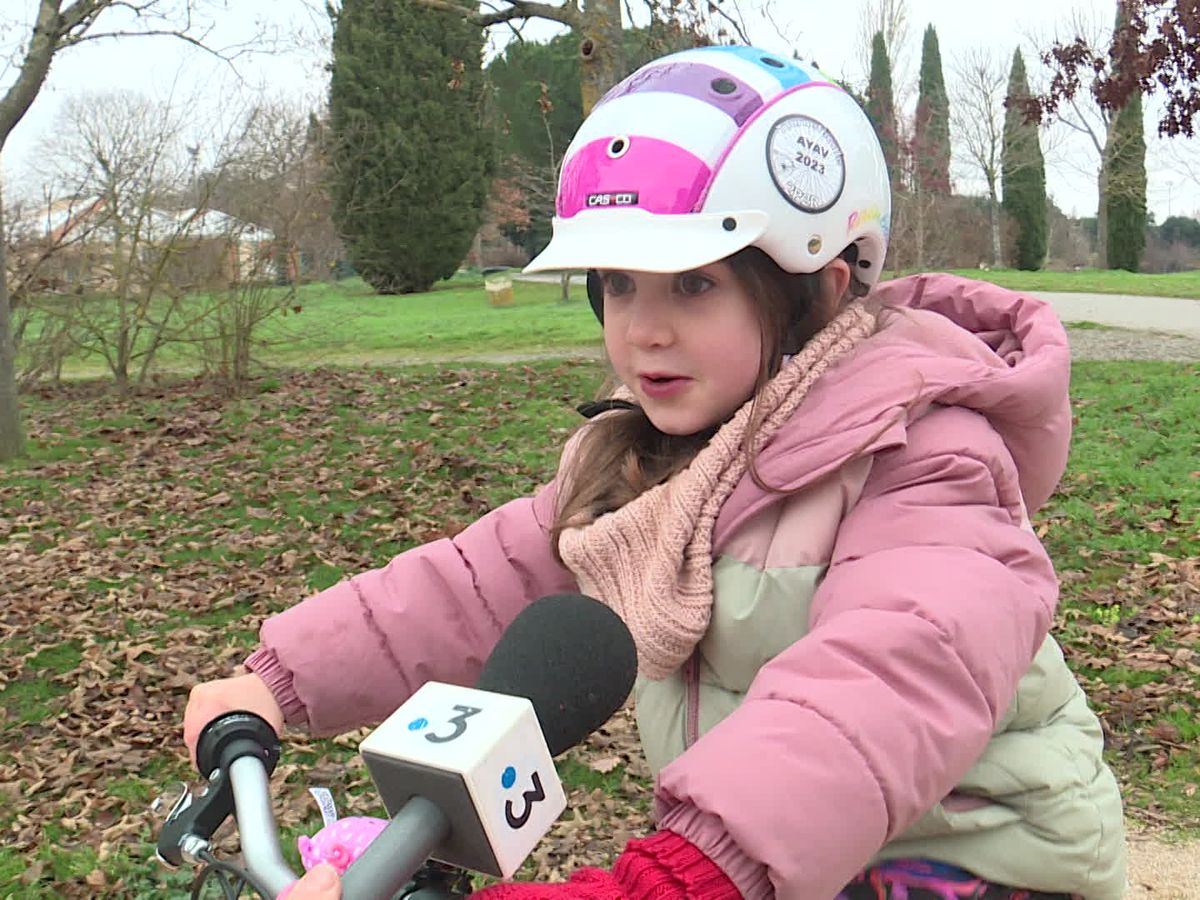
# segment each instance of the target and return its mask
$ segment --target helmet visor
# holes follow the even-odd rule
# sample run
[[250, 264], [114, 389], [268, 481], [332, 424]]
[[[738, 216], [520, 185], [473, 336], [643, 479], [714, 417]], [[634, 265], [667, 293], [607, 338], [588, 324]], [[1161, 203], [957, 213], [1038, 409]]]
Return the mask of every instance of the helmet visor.
[[554, 217], [552, 242], [523, 270], [527, 273], [550, 271], [601, 269], [667, 273], [688, 271], [723, 259], [751, 245], [763, 235], [769, 224], [768, 214], [757, 210], [718, 213], [656, 214], [639, 209], [599, 209], [582, 211], [569, 218]]

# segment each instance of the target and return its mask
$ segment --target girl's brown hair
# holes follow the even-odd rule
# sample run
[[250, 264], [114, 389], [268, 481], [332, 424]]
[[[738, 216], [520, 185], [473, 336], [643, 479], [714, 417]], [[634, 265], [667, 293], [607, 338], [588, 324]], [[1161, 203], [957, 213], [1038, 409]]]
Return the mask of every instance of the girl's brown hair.
[[[557, 517], [551, 533], [554, 551], [558, 556], [558, 538], [564, 529], [583, 525], [606, 513], [619, 508], [686, 467], [722, 424], [692, 435], [673, 435], [658, 431], [640, 407], [612, 411], [582, 426], [570, 472], [560, 486]], [[838, 303], [821, 302], [820, 273], [794, 274], [782, 271], [764, 251], [751, 246], [725, 259], [745, 292], [757, 301], [762, 339], [762, 354], [754, 395], [779, 371], [785, 354], [794, 354], [835, 316]], [[842, 255], [854, 273], [858, 249], [852, 243]], [[850, 293], [864, 295], [866, 287], [852, 275]], [[752, 435], [762, 422], [752, 407], [748, 432]], [[749, 462], [749, 472], [762, 489], [772, 489], [760, 480], [752, 458]]]

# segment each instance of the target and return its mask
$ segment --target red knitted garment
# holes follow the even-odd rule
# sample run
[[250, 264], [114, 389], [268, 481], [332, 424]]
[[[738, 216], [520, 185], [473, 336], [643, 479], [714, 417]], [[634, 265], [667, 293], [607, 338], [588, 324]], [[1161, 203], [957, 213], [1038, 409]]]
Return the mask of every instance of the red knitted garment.
[[740, 900], [739, 892], [722, 870], [691, 843], [673, 832], [661, 831], [645, 839], [630, 841], [610, 872], [593, 868], [578, 870], [566, 884], [507, 884], [490, 887], [476, 894], [482, 900]]

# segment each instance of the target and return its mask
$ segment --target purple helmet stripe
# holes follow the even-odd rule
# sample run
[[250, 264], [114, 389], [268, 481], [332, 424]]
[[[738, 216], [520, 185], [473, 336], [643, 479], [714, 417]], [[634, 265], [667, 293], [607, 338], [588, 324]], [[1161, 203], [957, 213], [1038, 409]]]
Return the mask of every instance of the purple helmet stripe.
[[643, 68], [609, 90], [597, 106], [631, 94], [646, 92], [674, 93], [692, 97], [722, 110], [741, 127], [763, 104], [763, 97], [752, 87], [722, 69], [696, 62], [677, 62]]

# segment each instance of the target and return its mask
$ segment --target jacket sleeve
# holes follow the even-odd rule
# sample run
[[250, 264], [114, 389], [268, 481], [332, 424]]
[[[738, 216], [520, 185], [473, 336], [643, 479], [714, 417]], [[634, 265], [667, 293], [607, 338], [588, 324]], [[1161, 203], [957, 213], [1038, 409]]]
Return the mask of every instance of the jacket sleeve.
[[553, 482], [532, 497], [514, 500], [486, 514], [454, 538], [438, 540], [401, 553], [386, 566], [356, 575], [267, 620], [261, 628], [261, 646], [245, 663], [271, 686], [289, 724], [307, 725], [314, 734], [330, 734], [381, 721], [427, 680], [470, 685], [503, 630], [527, 604], [544, 595], [575, 589], [575, 578], [553, 558], [549, 532], [555, 507]]
[[[745, 856], [763, 866], [779, 898], [833, 898], [881, 847], [946, 796], [982, 752], [1049, 629], [1057, 599], [1057, 583], [1050, 561], [1026, 520], [1013, 463], [1001, 439], [981, 416], [961, 408], [937, 408], [910, 426], [906, 445], [877, 454], [861, 499], [842, 521], [827, 574], [815, 595], [807, 635], [761, 668], [741, 706], [659, 774], [659, 815], [711, 832], [718, 823]], [[699, 845], [712, 844], [713, 834], [688, 834]]]

